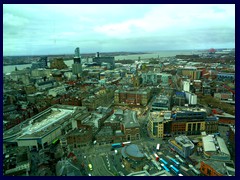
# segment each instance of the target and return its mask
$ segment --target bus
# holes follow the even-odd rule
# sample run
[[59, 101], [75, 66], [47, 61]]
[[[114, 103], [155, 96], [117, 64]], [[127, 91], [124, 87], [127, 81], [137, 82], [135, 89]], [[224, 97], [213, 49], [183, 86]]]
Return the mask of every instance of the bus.
[[166, 165], [168, 165], [168, 163], [162, 158], [160, 158], [160, 161]]
[[175, 165], [178, 166], [181, 164], [173, 158], [170, 158], [171, 161], [174, 162]]
[[193, 168], [190, 169], [198, 176], [200, 176], [201, 172], [200, 174], [200, 171], [193, 167]]
[[122, 143], [114, 143], [116, 144], [112, 144], [112, 148], [118, 148], [122, 147]]
[[122, 145], [123, 146], [131, 144], [131, 141], [127, 141], [129, 142], [123, 142]]
[[162, 162], [161, 166], [168, 172], [170, 172], [170, 171]]
[[93, 164], [88, 164], [89, 170], [92, 171], [93, 170], [92, 165]]
[[60, 141], [57, 137], [54, 141], [53, 139], [51, 146], [50, 144], [50, 148], [55, 148], [59, 143]]
[[155, 167], [159, 170], [161, 170], [161, 167], [159, 166], [159, 162], [154, 161], [156, 160], [151, 160], [151, 161]]
[[52, 142], [53, 145], [57, 144], [60, 140], [58, 138], [56, 139]]
[[175, 167], [172, 165], [170, 165], [170, 167], [177, 175], [179, 172], [179, 170]]
[[161, 152], [157, 152], [158, 156], [162, 156], [164, 154]]
[[152, 156], [154, 155], [150, 155], [150, 157], [153, 161], [154, 160], [156, 159]]
[[160, 144], [157, 144], [156, 151], [159, 151], [160, 149]]
[[185, 163], [185, 162], [179, 155], [175, 155], [175, 156], [181, 163]]
[[159, 157], [155, 152], [154, 155], [156, 159], [157, 163], [159, 161]]
[[146, 153], [143, 154], [147, 157], [148, 160], [151, 160], [150, 156]]
[[199, 170], [196, 169], [193, 165], [189, 164], [189, 168], [198, 176], [201, 174]]

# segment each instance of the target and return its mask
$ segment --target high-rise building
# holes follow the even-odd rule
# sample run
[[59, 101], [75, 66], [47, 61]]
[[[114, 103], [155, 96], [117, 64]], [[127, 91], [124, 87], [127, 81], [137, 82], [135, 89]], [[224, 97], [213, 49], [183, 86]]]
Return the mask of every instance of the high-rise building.
[[80, 54], [80, 50], [78, 46], [75, 50], [74, 59], [74, 64], [79, 63], [80, 65], [81, 61]]
[[76, 75], [80, 75], [82, 72], [82, 66], [81, 62], [80, 53], [79, 47], [78, 46], [75, 50], [74, 60], [73, 58], [74, 62], [74, 64], [72, 64], [72, 73]]

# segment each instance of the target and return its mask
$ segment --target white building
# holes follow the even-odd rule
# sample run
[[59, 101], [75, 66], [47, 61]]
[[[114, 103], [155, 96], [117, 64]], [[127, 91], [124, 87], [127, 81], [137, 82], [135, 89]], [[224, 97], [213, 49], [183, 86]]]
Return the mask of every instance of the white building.
[[3, 142], [7, 144], [8, 143], [16, 142], [18, 146], [22, 146], [29, 147], [30, 149], [37, 148], [35, 149], [43, 148], [43, 149], [49, 145], [55, 140], [68, 131], [72, 129], [72, 121], [81, 114], [86, 111], [86, 107], [71, 106], [65, 105], [61, 105], [57, 104], [32, 117], [10, 129], [4, 132], [3, 137]]
[[231, 158], [231, 156], [227, 147], [223, 139], [220, 137], [216, 135], [207, 135], [209, 136], [202, 137], [203, 147], [204, 152], [204, 156], [210, 159], [217, 160], [225, 161], [229, 161]]
[[188, 102], [189, 105], [196, 105], [197, 103], [197, 95], [193, 93], [187, 92], [185, 92], [186, 96], [186, 98]]
[[190, 81], [183, 81], [183, 90], [187, 92], [190, 92], [190, 84], [191, 86]]

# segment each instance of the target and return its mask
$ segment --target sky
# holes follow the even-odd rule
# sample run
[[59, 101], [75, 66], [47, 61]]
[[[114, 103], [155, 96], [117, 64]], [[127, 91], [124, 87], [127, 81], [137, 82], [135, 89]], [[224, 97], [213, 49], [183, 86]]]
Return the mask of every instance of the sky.
[[16, 4], [3, 4], [3, 56], [22, 55], [39, 55], [62, 54], [73, 54], [76, 47], [80, 47], [80, 53], [111, 52], [130, 51], [134, 52], [145, 51], [178, 50], [188, 50], [218, 48], [235, 48], [235, 4], [131, 4], [50, 4]]

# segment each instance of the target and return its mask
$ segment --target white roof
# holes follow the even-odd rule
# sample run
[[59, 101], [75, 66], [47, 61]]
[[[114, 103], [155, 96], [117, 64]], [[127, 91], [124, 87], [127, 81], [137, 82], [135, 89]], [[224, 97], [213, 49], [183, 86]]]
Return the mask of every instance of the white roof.
[[218, 144], [221, 152], [225, 154], [230, 156], [230, 154], [226, 145], [223, 139], [219, 137], [217, 137]]
[[203, 145], [204, 151], [209, 152], [210, 151], [211, 152], [216, 151], [216, 146], [215, 148], [214, 140], [213, 136], [209, 135], [209, 136], [202, 137], [203, 143]]

